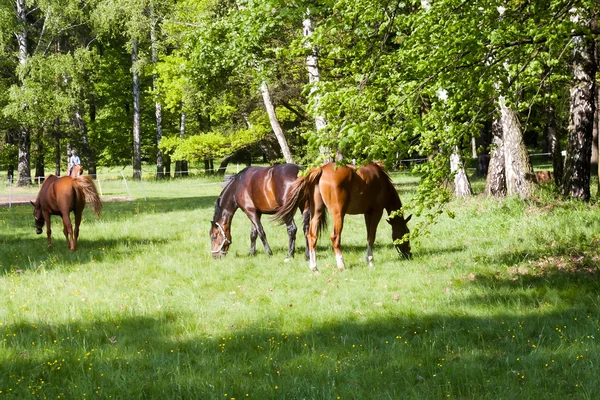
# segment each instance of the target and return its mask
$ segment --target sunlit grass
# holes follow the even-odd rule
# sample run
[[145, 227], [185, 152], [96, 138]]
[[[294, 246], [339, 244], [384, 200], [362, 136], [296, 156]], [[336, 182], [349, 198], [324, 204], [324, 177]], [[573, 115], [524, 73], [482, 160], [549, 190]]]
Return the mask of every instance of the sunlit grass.
[[[77, 253], [68, 253], [58, 218], [54, 217], [54, 248], [47, 250], [44, 235], [35, 235], [30, 205], [0, 209], [0, 374], [0, 394], [20, 398], [209, 398], [213, 399], [348, 398], [527, 398], [542, 395], [546, 398], [599, 398], [600, 386], [597, 382], [598, 348], [595, 336], [600, 334], [598, 267], [600, 260], [600, 214], [598, 206], [571, 202], [472, 199], [450, 203], [455, 219], [442, 216], [429, 235], [413, 243], [414, 259], [400, 260], [391, 244], [390, 225], [381, 222], [374, 254], [375, 268], [368, 268], [364, 262], [366, 235], [362, 216], [348, 216], [341, 240], [348, 269], [338, 273], [327, 233], [319, 240], [318, 257], [321, 275], [312, 275], [304, 258], [304, 240], [298, 236], [298, 254], [292, 262], [284, 263], [287, 240], [285, 228], [262, 219], [275, 256], [267, 257], [259, 241], [256, 257], [248, 257], [250, 222], [240, 211], [233, 220], [233, 244], [225, 260], [213, 260], [209, 254], [208, 231], [220, 182], [200, 179], [148, 182], [130, 187], [132, 202], [107, 202], [101, 219], [96, 220], [86, 208]], [[414, 177], [396, 176], [404, 203], [414, 187]]]

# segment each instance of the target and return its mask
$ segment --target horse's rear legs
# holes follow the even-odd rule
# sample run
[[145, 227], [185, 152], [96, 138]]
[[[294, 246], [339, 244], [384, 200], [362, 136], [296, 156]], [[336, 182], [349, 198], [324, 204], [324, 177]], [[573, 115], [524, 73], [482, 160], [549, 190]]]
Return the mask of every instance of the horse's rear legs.
[[288, 250], [286, 260], [285, 258], [284, 262], [290, 261], [289, 260], [294, 257], [295, 251], [295, 244], [297, 229], [297, 227], [293, 219], [287, 222], [286, 225], [289, 240], [288, 245]]
[[76, 250], [76, 241], [74, 237], [72, 224], [69, 215], [63, 213], [63, 232], [65, 236], [67, 243], [68, 248], [71, 252]]
[[333, 215], [333, 230], [331, 236], [332, 246], [335, 254], [337, 267], [340, 271], [344, 270], [345, 266], [341, 249], [341, 234], [343, 227], [343, 217], [340, 213], [336, 215]]

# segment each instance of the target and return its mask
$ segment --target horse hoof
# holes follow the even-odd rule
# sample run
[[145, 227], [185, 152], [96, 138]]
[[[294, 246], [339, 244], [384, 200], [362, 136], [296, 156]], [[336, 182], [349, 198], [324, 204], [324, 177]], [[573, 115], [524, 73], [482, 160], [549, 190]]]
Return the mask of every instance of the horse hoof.
[[338, 271], [344, 271], [345, 267], [344, 269], [344, 266], [340, 266], [339, 268], [338, 266]]

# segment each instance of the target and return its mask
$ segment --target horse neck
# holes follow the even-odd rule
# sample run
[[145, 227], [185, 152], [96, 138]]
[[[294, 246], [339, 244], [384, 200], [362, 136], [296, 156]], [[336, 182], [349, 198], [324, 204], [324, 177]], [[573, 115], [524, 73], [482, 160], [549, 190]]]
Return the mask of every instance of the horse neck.
[[389, 184], [388, 189], [389, 196], [388, 194], [388, 201], [386, 207], [385, 205], [386, 212], [387, 210], [388, 215], [392, 212], [401, 209], [402, 205], [401, 201], [397, 192], [390, 180]]
[[239, 207], [235, 198], [235, 194], [237, 191], [237, 187], [238, 185], [237, 180], [231, 182], [225, 189], [221, 194], [220, 208], [220, 212], [214, 216], [214, 221], [229, 226], [234, 214]]

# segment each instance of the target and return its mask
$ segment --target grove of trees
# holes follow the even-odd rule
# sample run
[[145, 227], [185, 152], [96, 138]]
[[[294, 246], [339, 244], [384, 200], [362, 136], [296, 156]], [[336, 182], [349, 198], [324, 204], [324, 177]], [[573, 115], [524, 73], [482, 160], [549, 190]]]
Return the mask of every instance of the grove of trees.
[[134, 178], [142, 178], [142, 163], [155, 164], [157, 179], [172, 175], [171, 166], [175, 162], [175, 174], [184, 174], [187, 162], [203, 162], [207, 170], [223, 171], [229, 160], [243, 152], [263, 155], [266, 160], [314, 164], [330, 159], [363, 161], [377, 159], [393, 165], [403, 158], [425, 157], [428, 161], [416, 167], [422, 175], [416, 206], [431, 209], [450, 196], [443, 183], [453, 181], [457, 196], [468, 196], [471, 191], [464, 161], [479, 156], [487, 172], [486, 193], [493, 196], [517, 195], [526, 198], [532, 196], [535, 178], [527, 150], [537, 146], [552, 153], [556, 187], [563, 196], [589, 201], [592, 174], [597, 173], [598, 145], [596, 102], [598, 13], [600, 4], [597, 0], [322, 0], [6, 0], [0, 3], [0, 167], [20, 185], [29, 185], [34, 177], [63, 171], [68, 149], [77, 148], [90, 175], [103, 165], [133, 165]]

